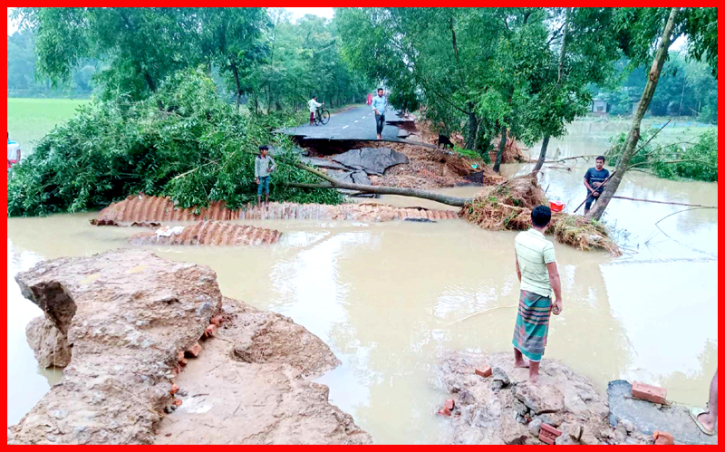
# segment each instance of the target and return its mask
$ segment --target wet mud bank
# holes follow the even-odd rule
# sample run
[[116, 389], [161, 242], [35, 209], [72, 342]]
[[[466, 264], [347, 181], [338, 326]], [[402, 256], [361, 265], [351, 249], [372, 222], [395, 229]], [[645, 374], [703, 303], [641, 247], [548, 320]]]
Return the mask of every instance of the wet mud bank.
[[369, 435], [356, 426], [352, 418], [328, 402], [328, 388], [310, 380], [340, 363], [324, 342], [288, 318], [256, 309], [221, 295], [214, 272], [206, 266], [168, 261], [143, 250], [119, 250], [82, 258], [63, 258], [45, 261], [15, 277], [24, 295], [44, 311], [44, 316], [30, 324], [28, 338], [41, 365], [66, 366], [63, 377], [18, 424], [8, 428], [8, 444], [147, 444], [177, 442], [214, 443], [278, 443], [363, 444], [372, 442]]

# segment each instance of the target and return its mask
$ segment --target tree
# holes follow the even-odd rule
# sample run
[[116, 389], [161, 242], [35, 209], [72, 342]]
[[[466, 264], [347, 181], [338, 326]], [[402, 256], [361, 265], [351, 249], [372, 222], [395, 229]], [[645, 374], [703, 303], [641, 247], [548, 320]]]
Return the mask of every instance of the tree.
[[558, 58], [555, 71], [550, 69], [548, 78], [544, 77], [541, 88], [531, 93], [532, 103], [526, 110], [532, 117], [528, 122], [529, 141], [536, 141], [543, 135], [541, 151], [533, 172], [539, 172], [545, 160], [548, 143], [551, 136], [560, 137], [566, 132], [565, 125], [576, 117], [584, 114], [592, 99], [591, 92], [586, 88], [593, 84], [604, 84], [612, 74], [612, 64], [619, 56], [611, 30], [612, 8], [565, 8], [563, 22], [560, 27], [552, 29], [550, 40], [555, 42], [560, 36]]
[[31, 28], [36, 34], [37, 69], [40, 75], [50, 77], [54, 86], [70, 81], [73, 68], [86, 58], [106, 59], [107, 66], [95, 76], [95, 80], [104, 85], [104, 98], [110, 98], [120, 94], [129, 96], [133, 99], [141, 99], [154, 92], [162, 79], [180, 69], [195, 65], [203, 59], [197, 45], [197, 18], [194, 10], [186, 8], [114, 8], [17, 8], [13, 14], [22, 19], [22, 26]]
[[[589, 218], [600, 219], [630, 166], [630, 162], [637, 151], [637, 146], [640, 136], [640, 127], [642, 119], [654, 95], [663, 66], [667, 58], [670, 44], [681, 35], [687, 36], [690, 41], [690, 49], [696, 57], [704, 57], [716, 75], [717, 55], [717, 37], [712, 32], [712, 23], [706, 19], [715, 18], [716, 25], [717, 10], [710, 8], [673, 8], [669, 9], [655, 8], [630, 9], [624, 8], [617, 11], [620, 45], [626, 55], [636, 64], [646, 60], [650, 54], [652, 46], [656, 43], [656, 51], [647, 77], [647, 81], [635, 114], [621, 158], [618, 163], [616, 171], [606, 185], [595, 206], [589, 213]], [[659, 34], [664, 20], [664, 30]]]
[[263, 29], [269, 26], [269, 18], [265, 9], [261, 8], [198, 8], [199, 19], [201, 23], [200, 44], [203, 53], [208, 60], [209, 65], [215, 64], [220, 70], [221, 75], [233, 83], [237, 110], [239, 111], [241, 96], [250, 92], [253, 87], [246, 81], [252, 67], [261, 64], [265, 51], [261, 38]]

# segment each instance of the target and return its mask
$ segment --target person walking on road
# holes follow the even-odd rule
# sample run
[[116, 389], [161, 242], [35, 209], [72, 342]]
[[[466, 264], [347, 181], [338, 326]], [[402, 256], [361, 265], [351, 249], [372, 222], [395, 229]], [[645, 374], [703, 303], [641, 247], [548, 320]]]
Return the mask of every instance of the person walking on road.
[[317, 109], [323, 105], [325, 104], [323, 103], [318, 103], [317, 100], [316, 96], [313, 96], [311, 100], [308, 103], [310, 110], [310, 126], [314, 125], [314, 120], [315, 116], [317, 113]]
[[255, 170], [255, 181], [258, 186], [257, 194], [258, 204], [261, 205], [261, 197], [263, 190], [266, 194], [265, 203], [268, 207], [269, 201], [269, 189], [270, 175], [276, 168], [276, 164], [270, 155], [268, 155], [268, 146], [264, 145], [259, 147], [260, 153], [259, 155], [255, 157], [255, 162], [254, 166]]
[[[515, 362], [513, 367], [522, 368], [529, 368], [529, 382], [536, 384], [539, 377], [539, 366], [547, 343], [550, 314], [558, 315], [563, 311], [560, 279], [557, 266], [553, 243], [545, 238], [544, 232], [551, 219], [551, 209], [545, 206], [536, 206], [531, 213], [532, 228], [517, 235], [515, 239], [516, 270], [520, 285], [520, 299], [513, 340]], [[557, 298], [552, 304], [552, 294]], [[529, 361], [524, 362], [524, 354]]]
[[384, 125], [385, 119], [385, 113], [387, 105], [387, 98], [383, 96], [383, 88], [378, 88], [377, 92], [377, 96], [374, 97], [372, 101], [372, 107], [375, 114], [376, 125], [377, 133], [377, 139], [382, 139], [382, 133]]

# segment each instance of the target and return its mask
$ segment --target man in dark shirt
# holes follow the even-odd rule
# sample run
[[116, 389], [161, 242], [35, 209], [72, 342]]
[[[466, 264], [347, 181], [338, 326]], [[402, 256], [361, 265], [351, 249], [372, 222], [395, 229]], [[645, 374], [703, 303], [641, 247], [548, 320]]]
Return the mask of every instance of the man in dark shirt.
[[[584, 184], [587, 189], [587, 194], [588, 198], [585, 204], [584, 214], [587, 215], [593, 202], [595, 202], [603, 191], [603, 183], [610, 175], [609, 171], [603, 168], [605, 160], [605, 156], [598, 156], [595, 161], [595, 168], [589, 168], [585, 174], [584, 179]], [[593, 193], [591, 197], [588, 196]]]

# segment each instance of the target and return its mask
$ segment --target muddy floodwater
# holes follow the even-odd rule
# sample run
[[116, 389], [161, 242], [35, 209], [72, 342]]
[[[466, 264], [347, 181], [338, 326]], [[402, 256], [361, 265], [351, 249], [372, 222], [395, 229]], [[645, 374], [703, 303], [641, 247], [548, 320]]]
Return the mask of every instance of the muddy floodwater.
[[[447, 395], [436, 387], [435, 367], [444, 349], [470, 349], [491, 352], [510, 351], [518, 297], [513, 244], [514, 232], [487, 232], [460, 220], [441, 221], [435, 224], [406, 222], [370, 223], [299, 221], [253, 222], [284, 232], [279, 244], [255, 247], [150, 247], [162, 257], [208, 265], [216, 271], [223, 295], [289, 316], [326, 342], [343, 364], [317, 380], [329, 386], [331, 402], [352, 415], [359, 426], [371, 434], [376, 443], [437, 443], [447, 422], [434, 414]], [[577, 251], [564, 245], [555, 245], [563, 285], [564, 313], [553, 318], [545, 358], [557, 358], [592, 380], [603, 393], [608, 381], [620, 378], [640, 380], [665, 386], [672, 401], [705, 406], [710, 380], [717, 367], [717, 210], [684, 210], [688, 207], [613, 200], [604, 220], [615, 229], [615, 238], [626, 248], [623, 256], [614, 258], [605, 253]], [[39, 370], [25, 339], [24, 327], [40, 310], [22, 297], [13, 275], [44, 259], [91, 254], [128, 245], [126, 239], [139, 229], [89, 226], [90, 214], [8, 219], [8, 424], [16, 423], [62, 375], [60, 371]], [[717, 184], [667, 181], [640, 174], [627, 175], [618, 195], [704, 205], [717, 205]], [[585, 197], [582, 179], [587, 164], [566, 169], [546, 170], [541, 183], [550, 198], [561, 200], [571, 212]], [[607, 144], [594, 145], [584, 132], [549, 144], [563, 156], [600, 153]], [[384, 197], [378, 201], [399, 205], [440, 206], [415, 199]], [[459, 196], [472, 196], [480, 190], [472, 186], [446, 190]], [[506, 165], [506, 174], [529, 171], [530, 165]]]

